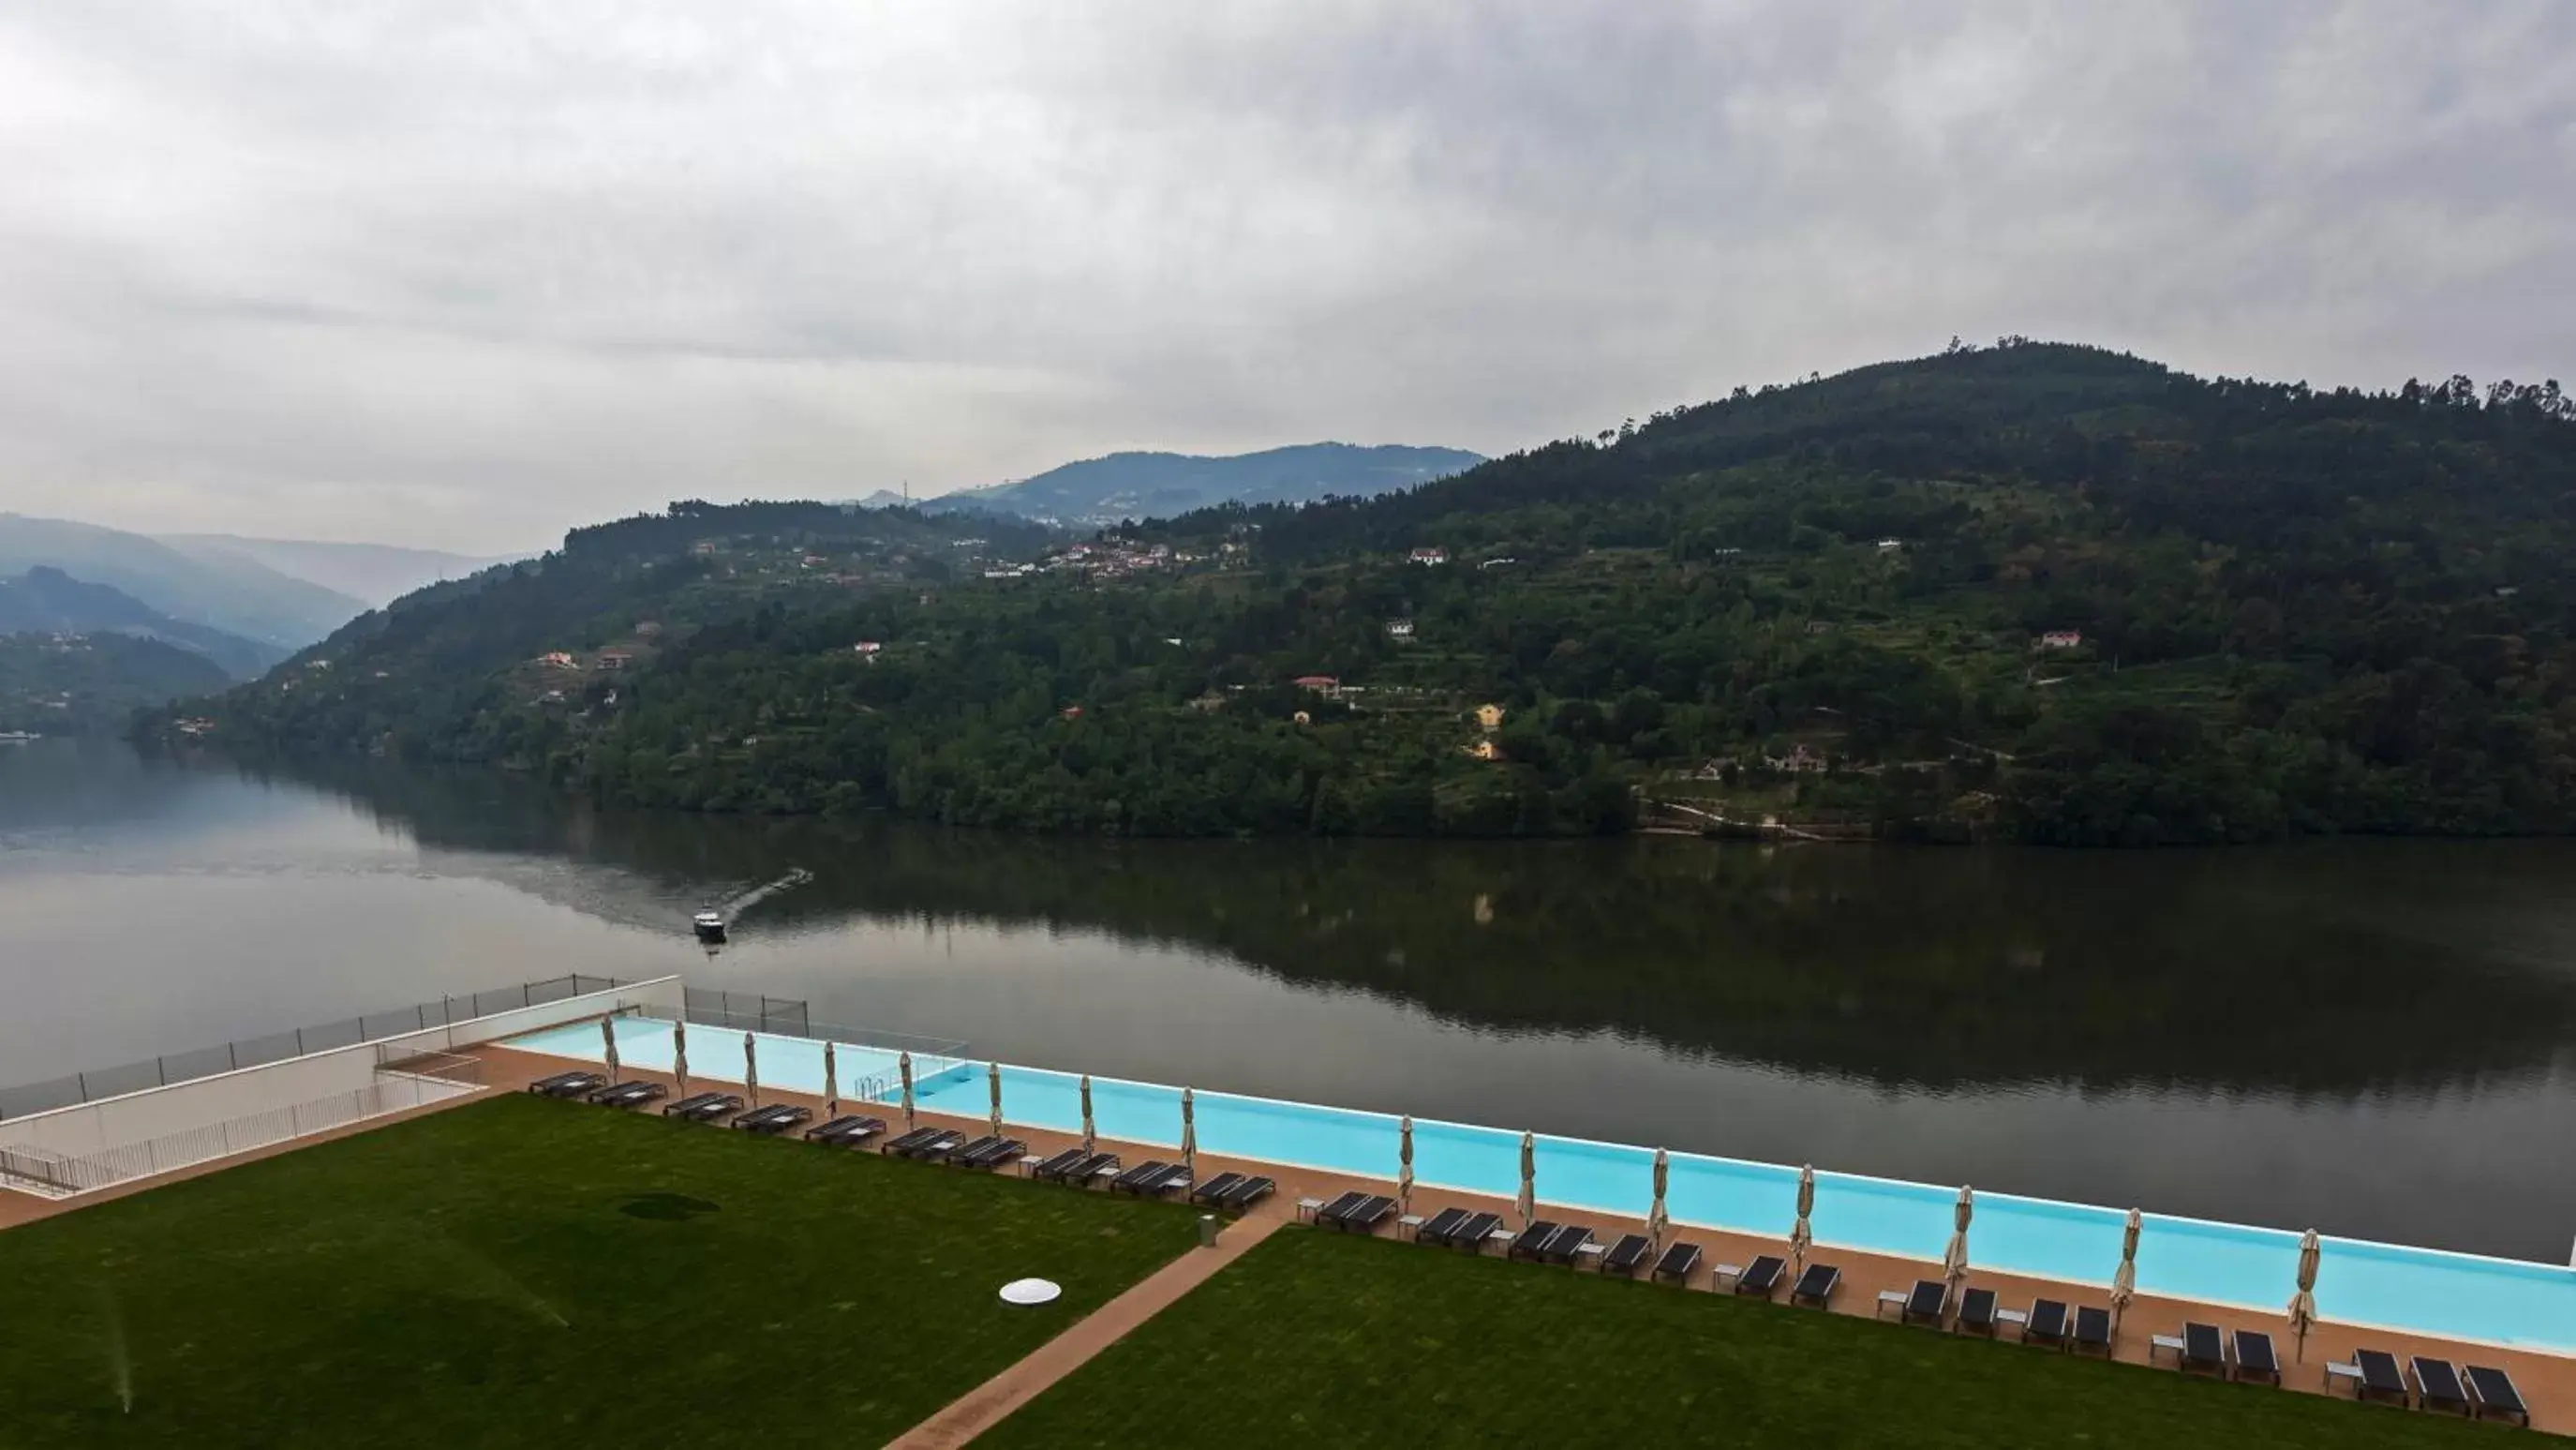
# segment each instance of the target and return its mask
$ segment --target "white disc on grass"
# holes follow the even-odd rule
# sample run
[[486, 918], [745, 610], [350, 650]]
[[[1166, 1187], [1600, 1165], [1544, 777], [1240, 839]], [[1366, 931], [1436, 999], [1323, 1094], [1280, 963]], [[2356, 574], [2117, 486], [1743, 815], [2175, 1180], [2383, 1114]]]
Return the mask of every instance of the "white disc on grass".
[[1000, 1291], [1000, 1298], [1006, 1303], [1017, 1305], [1037, 1305], [1051, 1302], [1060, 1297], [1062, 1291], [1059, 1285], [1051, 1281], [1037, 1278], [1024, 1278], [1005, 1285]]

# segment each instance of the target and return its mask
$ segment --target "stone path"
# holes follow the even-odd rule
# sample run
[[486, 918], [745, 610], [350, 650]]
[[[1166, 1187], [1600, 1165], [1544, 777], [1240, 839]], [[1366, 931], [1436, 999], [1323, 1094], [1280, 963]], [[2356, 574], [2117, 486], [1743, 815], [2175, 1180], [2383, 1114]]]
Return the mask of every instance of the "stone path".
[[1274, 1232], [1285, 1220], [1274, 1214], [1243, 1219], [1226, 1226], [1214, 1248], [1196, 1248], [1138, 1283], [915, 1428], [889, 1443], [888, 1450], [941, 1450], [965, 1444], [1201, 1284]]

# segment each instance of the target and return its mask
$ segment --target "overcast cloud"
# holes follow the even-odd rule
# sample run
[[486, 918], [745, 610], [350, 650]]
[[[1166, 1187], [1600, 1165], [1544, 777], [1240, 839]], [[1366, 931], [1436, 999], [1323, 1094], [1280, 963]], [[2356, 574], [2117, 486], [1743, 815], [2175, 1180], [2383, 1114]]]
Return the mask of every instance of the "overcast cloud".
[[133, 527], [386, 540], [491, 552], [546, 545], [570, 525], [683, 497], [831, 496], [983, 484], [1117, 448], [1229, 451], [1323, 438], [1509, 449], [1758, 383], [2014, 332], [2115, 344], [2198, 370], [2391, 385], [2410, 375], [2576, 376], [2576, 4], [2207, 3], [1537, 5], [1040, 3], [639, 0], [592, 4], [63, 2], [0, 8], [0, 507]]

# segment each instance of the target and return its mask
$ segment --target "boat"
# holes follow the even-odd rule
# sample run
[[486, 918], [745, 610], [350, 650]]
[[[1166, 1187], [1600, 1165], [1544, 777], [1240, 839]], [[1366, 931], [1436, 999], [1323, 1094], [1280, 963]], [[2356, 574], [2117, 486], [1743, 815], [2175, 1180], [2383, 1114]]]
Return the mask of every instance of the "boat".
[[700, 940], [710, 942], [723, 942], [727, 937], [727, 922], [722, 914], [713, 910], [699, 911], [693, 918], [693, 930]]
[[13, 745], [30, 743], [43, 737], [31, 732], [11, 730], [0, 732], [0, 745]]

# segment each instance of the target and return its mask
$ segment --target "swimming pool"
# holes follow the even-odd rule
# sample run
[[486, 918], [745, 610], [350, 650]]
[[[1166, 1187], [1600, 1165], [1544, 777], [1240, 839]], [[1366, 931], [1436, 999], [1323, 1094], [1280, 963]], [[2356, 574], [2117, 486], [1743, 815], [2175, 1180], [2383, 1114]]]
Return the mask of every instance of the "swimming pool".
[[[2341, 1322], [2559, 1352], [2576, 1352], [2576, 1269], [2327, 1237], [2316, 1294], [2322, 1316]], [[1399, 1126], [1396, 1116], [1200, 1090], [1194, 1100], [1198, 1145], [1204, 1153], [1392, 1179], [1397, 1169]], [[2298, 1235], [2292, 1231], [2145, 1214], [2136, 1269], [2138, 1291], [2234, 1306], [2277, 1317], [2293, 1291]], [[2126, 1211], [1979, 1191], [1970, 1236], [1971, 1262], [1989, 1269], [2106, 1286], [2117, 1264]], [[1938, 1261], [1950, 1235], [1957, 1188], [1819, 1171], [1813, 1228], [1818, 1244]], [[1671, 1154], [1668, 1207], [1676, 1223], [1784, 1238], [1794, 1220], [1795, 1168], [1693, 1154]], [[1536, 1141], [1537, 1194], [1548, 1204], [1641, 1218], [1650, 1208], [1653, 1149], [1542, 1135]], [[1519, 1131], [1416, 1119], [1415, 1166], [1419, 1183], [1508, 1198], [1519, 1191]], [[1179, 1142], [1179, 1088], [1095, 1077], [1094, 1120], [1105, 1138], [1175, 1146]], [[1010, 1123], [1070, 1132], [1080, 1130], [1078, 1075], [1003, 1064], [1004, 1107]], [[986, 1064], [942, 1064], [915, 1084], [918, 1104], [951, 1115], [983, 1117], [990, 1103]], [[821, 1043], [761, 1034], [756, 1052], [763, 1084], [812, 1094], [823, 1089]], [[744, 1073], [739, 1033], [701, 1027], [690, 1034], [692, 1077], [739, 1083]], [[669, 1023], [626, 1017], [617, 1028], [622, 1060], [666, 1072], [673, 1056]], [[513, 1038], [509, 1046], [596, 1062], [603, 1056], [595, 1022]], [[842, 1086], [895, 1083], [896, 1055], [887, 1049], [836, 1043]]]

